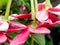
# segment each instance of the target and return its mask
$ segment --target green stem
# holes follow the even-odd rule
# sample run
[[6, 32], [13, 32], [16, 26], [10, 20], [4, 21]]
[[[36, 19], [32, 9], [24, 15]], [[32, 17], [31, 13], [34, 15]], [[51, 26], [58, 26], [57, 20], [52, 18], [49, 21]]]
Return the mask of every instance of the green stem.
[[33, 20], [31, 26], [31, 27], [35, 27], [36, 25], [35, 13], [34, 2], [34, 0], [30, 0], [31, 2], [31, 11], [32, 17], [31, 17]]
[[45, 3], [45, 8], [46, 10], [51, 7], [52, 7], [50, 0], [46, 0]]
[[10, 20], [7, 18], [9, 18], [9, 14], [12, 1], [13, 0], [9, 0], [7, 6], [5, 16], [4, 15], [4, 20], [6, 21]]
[[38, 11], [38, 4], [37, 0], [35, 0], [35, 13], [39, 12]]
[[34, 5], [34, 0], [30, 0], [31, 2], [31, 7], [32, 19], [35, 20], [35, 16]]
[[31, 45], [34, 45], [34, 35], [35, 34], [31, 33]]
[[[38, 9], [37, 0], [30, 0], [31, 2], [31, 11], [32, 17], [31, 17], [33, 20], [31, 26], [33, 28], [35, 28], [37, 26], [36, 22], [35, 15], [38, 11]], [[34, 34], [31, 34], [31, 45], [34, 45]]]
[[46, 36], [50, 39], [51, 43], [51, 45], [55, 45], [53, 43], [52, 37], [49, 35]]

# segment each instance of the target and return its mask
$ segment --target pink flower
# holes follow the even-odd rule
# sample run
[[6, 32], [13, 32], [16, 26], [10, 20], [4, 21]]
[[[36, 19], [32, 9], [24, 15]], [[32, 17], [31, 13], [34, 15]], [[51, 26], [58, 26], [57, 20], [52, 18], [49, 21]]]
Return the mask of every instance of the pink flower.
[[23, 45], [27, 39], [30, 33], [31, 32], [26, 29], [21, 32], [22, 33], [17, 34], [17, 35], [10, 43], [10, 45]]
[[[22, 30], [22, 32], [16, 35], [16, 37], [10, 42], [10, 45], [23, 45], [27, 39], [30, 33], [44, 33], [44, 34], [49, 34], [50, 33], [50, 30], [48, 28], [50, 28], [58, 24], [60, 24], [60, 19], [56, 15], [54, 15], [55, 13], [51, 13], [52, 11], [50, 10], [51, 8], [45, 11], [44, 11], [45, 5], [44, 4], [38, 4], [38, 9], [39, 10], [38, 13], [35, 15], [38, 23], [37, 23], [38, 26], [36, 28], [33, 28], [30, 25], [27, 25], [27, 28]], [[22, 20], [23, 18], [30, 18], [31, 17], [31, 14], [20, 14], [12, 17], [20, 18], [21, 17]], [[25, 16], [27, 16], [25, 17]], [[52, 8], [53, 9], [53, 8]], [[55, 11], [55, 10], [54, 10]], [[51, 11], [51, 12], [50, 12]], [[57, 14], [58, 15], [58, 14]], [[22, 16], [22, 17], [21, 16]]]
[[60, 8], [49, 8], [48, 11], [49, 12], [58, 16], [60, 16]]
[[[56, 15], [60, 16], [57, 14], [55, 15], [56, 12], [60, 12], [60, 9], [58, 8], [49, 8], [48, 10], [44, 10], [44, 6], [44, 4], [41, 4], [40, 6], [40, 3], [38, 8], [43, 8], [43, 9], [40, 9], [38, 13], [36, 15], [36, 19], [41, 22], [43, 22], [43, 26], [41, 23], [40, 26], [42, 26], [50, 28], [58, 24], [60, 24], [60, 20]], [[42, 6], [41, 7], [41, 5], [42, 5]], [[55, 12], [55, 13], [54, 14], [54, 12]]]
[[5, 36], [6, 35], [1, 32], [0, 33], [0, 43], [2, 43], [6, 41], [7, 39], [7, 37]]
[[10, 45], [23, 45], [28, 38], [28, 37], [30, 34], [31, 33], [39, 33], [37, 34], [42, 33], [49, 34], [50, 32], [50, 30], [44, 27], [39, 27], [33, 28], [29, 26], [27, 26], [28, 28], [21, 30], [23, 31], [16, 35], [16, 36], [10, 43]]
[[[52, 27], [58, 24], [60, 24], [59, 22], [60, 22], [60, 19], [56, 15], [58, 15], [59, 13], [58, 12], [60, 12], [60, 9], [59, 8], [49, 8], [48, 10], [44, 10], [45, 7], [45, 4], [40, 3], [38, 4], [38, 9], [39, 11], [37, 12], [37, 14], [36, 14], [36, 18], [39, 21], [44, 23], [44, 25], [47, 25], [48, 27]], [[19, 14], [19, 15], [12, 15], [13, 17], [20, 18], [20, 19], [23, 19], [24, 18], [25, 19], [25, 18], [31, 18], [31, 14]], [[56, 11], [58, 14], [55, 15]], [[48, 25], [47, 23], [49, 23]], [[49, 25], [51, 25], [49, 26]], [[45, 23], [44, 22], [45, 22]]]
[[9, 21], [11, 22], [7, 22], [0, 20], [0, 43], [3, 43], [9, 39], [7, 35], [5, 35], [13, 32], [16, 32], [20, 30], [22, 30], [28, 28], [24, 25], [16, 22]]

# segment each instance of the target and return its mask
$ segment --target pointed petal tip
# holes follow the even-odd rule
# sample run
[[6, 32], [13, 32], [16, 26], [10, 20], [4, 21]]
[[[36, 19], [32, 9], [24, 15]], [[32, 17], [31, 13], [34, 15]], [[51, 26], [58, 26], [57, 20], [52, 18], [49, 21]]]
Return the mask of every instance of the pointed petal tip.
[[7, 39], [7, 38], [4, 34], [0, 34], [0, 43], [4, 43]]
[[60, 8], [49, 8], [48, 11], [49, 12], [58, 16], [60, 16]]
[[21, 19], [30, 18], [31, 16], [31, 14], [21, 14], [17, 15], [13, 14], [12, 17]]
[[29, 31], [32, 33], [41, 33], [46, 34], [50, 34], [50, 30], [44, 27], [39, 27], [41, 28], [34, 28], [36, 29], [32, 28], [29, 28]]

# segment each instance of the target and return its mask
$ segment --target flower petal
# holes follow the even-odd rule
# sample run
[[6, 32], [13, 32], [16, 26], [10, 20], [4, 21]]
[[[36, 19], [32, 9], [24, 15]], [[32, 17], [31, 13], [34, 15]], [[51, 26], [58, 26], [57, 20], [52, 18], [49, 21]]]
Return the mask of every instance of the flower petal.
[[39, 23], [37, 28], [42, 27], [50, 28], [54, 26], [50, 23], [40, 23], [40, 25]]
[[40, 33], [49, 34], [50, 32], [50, 30], [44, 27], [40, 27], [38, 28], [29, 28], [29, 31], [33, 33]]
[[[1, 21], [0, 22], [0, 31], [7, 31], [9, 27], [9, 24], [7, 22]], [[2, 27], [3, 27], [3, 28], [2, 29]]]
[[40, 11], [44, 9], [45, 8], [45, 4], [39, 3], [38, 6], [38, 11]]
[[49, 8], [48, 11], [49, 12], [57, 15], [60, 16], [60, 8]]
[[14, 15], [13, 13], [12, 17], [23, 19], [26, 18], [30, 18], [31, 16], [31, 14], [24, 14]]
[[48, 19], [48, 13], [42, 10], [43, 11], [39, 11], [36, 15], [36, 19], [39, 19], [37, 20], [41, 22]]
[[9, 20], [14, 20], [18, 18], [12, 17], [14, 16], [9, 16]]
[[60, 21], [56, 21], [56, 22], [52, 24], [54, 26], [58, 24], [60, 24]]
[[60, 8], [60, 4], [59, 4], [54, 8]]
[[8, 30], [7, 33], [15, 32], [19, 30], [26, 29], [28, 27], [20, 23], [16, 22], [10, 22], [10, 25]]
[[11, 41], [10, 45], [23, 45], [27, 39], [30, 33], [28, 30], [25, 30], [20, 33]]
[[59, 20], [59, 19], [56, 15], [49, 13], [49, 19], [50, 19], [54, 22]]
[[60, 21], [55, 21], [57, 22], [49, 23], [43, 23], [39, 24], [38, 28], [41, 27], [51, 28], [52, 27], [58, 25], [56, 24], [60, 24]]
[[0, 33], [0, 43], [2, 43], [6, 41], [7, 39], [7, 38], [4, 34]]

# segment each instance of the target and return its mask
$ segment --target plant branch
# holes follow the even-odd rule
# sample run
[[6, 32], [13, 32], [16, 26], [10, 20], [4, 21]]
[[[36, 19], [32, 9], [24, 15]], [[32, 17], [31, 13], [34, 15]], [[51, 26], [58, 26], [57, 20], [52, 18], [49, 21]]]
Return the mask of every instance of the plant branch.
[[53, 41], [51, 36], [49, 35], [46, 36], [50, 39], [51, 43], [51, 45], [53, 45]]
[[39, 12], [38, 11], [38, 4], [37, 0], [35, 0], [35, 13]]
[[9, 14], [12, 1], [13, 0], [9, 0], [7, 5], [6, 12], [4, 18], [4, 20], [8, 21]]
[[34, 45], [34, 35], [35, 34], [31, 33], [31, 45]]

